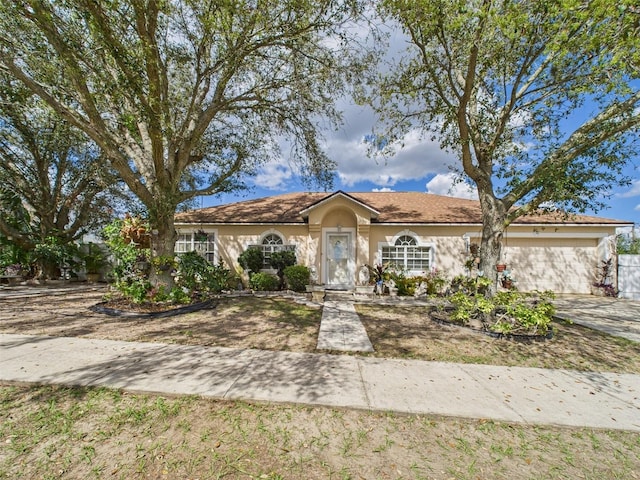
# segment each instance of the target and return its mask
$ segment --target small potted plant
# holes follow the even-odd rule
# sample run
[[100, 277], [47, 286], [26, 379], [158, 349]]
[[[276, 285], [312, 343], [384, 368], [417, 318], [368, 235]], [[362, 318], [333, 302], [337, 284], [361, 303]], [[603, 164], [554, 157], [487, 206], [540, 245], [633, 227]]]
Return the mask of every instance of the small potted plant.
[[501, 279], [501, 283], [503, 287], [503, 288], [508, 289], [510, 290], [514, 288], [514, 283], [515, 281], [511, 275], [510, 271], [505, 271]]
[[370, 281], [373, 281], [375, 286], [374, 293], [383, 294], [384, 292], [384, 281], [388, 279], [388, 275], [389, 263], [383, 264], [377, 264], [374, 266], [364, 265], [369, 269], [370, 275]]
[[103, 250], [97, 245], [93, 243], [88, 243], [86, 246], [86, 250], [81, 256], [85, 266], [87, 281], [94, 283], [99, 281], [101, 276], [101, 272], [108, 264], [107, 256]]

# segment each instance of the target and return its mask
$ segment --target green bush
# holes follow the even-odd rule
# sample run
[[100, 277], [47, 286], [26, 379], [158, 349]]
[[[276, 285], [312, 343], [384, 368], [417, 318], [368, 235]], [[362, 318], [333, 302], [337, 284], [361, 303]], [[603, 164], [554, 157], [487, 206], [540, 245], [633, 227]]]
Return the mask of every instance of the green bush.
[[246, 250], [238, 257], [238, 261], [241, 267], [249, 273], [249, 275], [260, 272], [261, 269], [263, 268], [264, 258], [263, 254], [261, 250], [257, 248], [251, 247]]
[[176, 286], [172, 288], [168, 295], [168, 299], [171, 303], [178, 304], [186, 304], [191, 301], [191, 297], [181, 288]]
[[115, 284], [116, 289], [122, 293], [125, 297], [135, 303], [142, 303], [146, 300], [148, 295], [152, 288], [152, 287], [149, 281], [143, 278], [130, 277], [121, 281], [120, 281]]
[[279, 283], [279, 279], [274, 275], [262, 272], [258, 272], [253, 274], [250, 279], [249, 284], [251, 288], [256, 291], [272, 291], [277, 289]]
[[463, 275], [460, 275], [453, 278], [450, 285], [451, 291], [455, 293], [459, 291], [469, 295], [483, 295], [487, 293], [489, 287], [492, 283], [492, 281], [485, 277], [479, 276], [474, 278]]
[[296, 292], [302, 292], [306, 290], [306, 285], [308, 285], [310, 281], [310, 272], [309, 268], [303, 265], [293, 265], [285, 268], [284, 271], [284, 277], [288, 288]]
[[285, 284], [284, 273], [285, 268], [292, 266], [296, 264], [296, 259], [295, 252], [287, 250], [288, 251], [281, 251], [272, 253], [270, 260], [270, 263], [273, 268], [277, 270], [277, 274], [279, 281], [279, 289], [283, 289]]
[[450, 318], [455, 321], [466, 324], [472, 319], [480, 319], [488, 330], [503, 333], [520, 333], [544, 335], [548, 333], [553, 316], [555, 312], [555, 308], [551, 301], [554, 297], [553, 292], [547, 292], [535, 294], [525, 294], [514, 291], [500, 292], [493, 297], [486, 297], [481, 294], [470, 295], [460, 290], [448, 297], [455, 309], [451, 312]]
[[447, 285], [447, 280], [437, 269], [425, 275], [411, 277], [407, 277], [403, 274], [392, 274], [391, 277], [395, 282], [396, 286], [398, 289], [398, 295], [403, 296], [413, 296], [420, 285], [424, 284], [427, 295], [442, 295]]
[[209, 276], [209, 272], [211, 265], [200, 255], [195, 252], [189, 252], [178, 255], [178, 265], [176, 283], [178, 286], [183, 287], [191, 291], [203, 290], [206, 289], [207, 280]]
[[204, 258], [195, 252], [187, 252], [179, 256], [178, 261], [178, 273], [176, 282], [178, 286], [193, 292], [208, 292], [219, 293], [224, 290], [236, 288], [237, 283], [233, 286], [232, 284], [235, 277], [229, 269], [225, 267], [222, 261], [217, 265], [212, 265]]
[[221, 259], [217, 265], [209, 265], [209, 275], [207, 281], [208, 289], [215, 293], [219, 293], [225, 290], [234, 290], [238, 284], [238, 279], [237, 275], [225, 266]]

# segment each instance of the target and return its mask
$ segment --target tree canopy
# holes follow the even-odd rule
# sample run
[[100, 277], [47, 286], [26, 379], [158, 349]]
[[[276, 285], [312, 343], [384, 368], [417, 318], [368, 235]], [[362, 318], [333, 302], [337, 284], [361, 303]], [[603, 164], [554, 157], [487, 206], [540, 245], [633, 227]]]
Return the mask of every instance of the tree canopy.
[[490, 272], [500, 254], [500, 239], [505, 228], [516, 218], [552, 205], [569, 213], [601, 208], [612, 185], [627, 182], [622, 167], [637, 150], [640, 115], [639, 65], [640, 11], [634, 2], [625, 0], [619, 2], [568, 0], [383, 0], [379, 5], [381, 15], [393, 25], [399, 25], [410, 40], [406, 53], [375, 81], [380, 93], [371, 100], [390, 130], [384, 133], [392, 140], [400, 138], [414, 128], [438, 140], [443, 148], [456, 153], [460, 162], [456, 168], [460, 178], [476, 184], [483, 213], [482, 268]]
[[[125, 0], [117, 2], [24, 0], [16, 2], [2, 2], [0, 9], [0, 68], [38, 95], [68, 122], [87, 134], [97, 145], [124, 182], [148, 209], [154, 232], [154, 250], [159, 256], [172, 253], [175, 240], [173, 218], [177, 205], [196, 196], [215, 194], [242, 188], [245, 176], [254, 174], [261, 163], [281, 156], [279, 141], [285, 135], [292, 142], [291, 159], [298, 166], [302, 178], [328, 185], [332, 179], [333, 163], [324, 155], [316, 126], [322, 121], [335, 125], [340, 116], [334, 105], [349, 76], [357, 73], [345, 27], [360, 13], [357, 1], [309, 0]], [[51, 81], [51, 72], [63, 72], [65, 83]]]
[[28, 251], [49, 238], [54, 237], [63, 244], [75, 241], [88, 231], [95, 230], [108, 221], [119, 193], [114, 189], [116, 181], [107, 166], [99, 162], [100, 152], [96, 145], [83, 134], [64, 121], [36, 96], [16, 82], [4, 77], [0, 89], [0, 181], [1, 185], [0, 204], [0, 233], [9, 238], [21, 248]]

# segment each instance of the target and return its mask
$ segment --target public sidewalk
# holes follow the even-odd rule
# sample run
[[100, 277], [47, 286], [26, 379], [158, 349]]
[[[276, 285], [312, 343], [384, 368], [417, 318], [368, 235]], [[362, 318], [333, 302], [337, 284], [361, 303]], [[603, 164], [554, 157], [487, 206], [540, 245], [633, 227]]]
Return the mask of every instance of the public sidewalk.
[[0, 334], [0, 379], [5, 381], [106, 387], [166, 394], [192, 394], [221, 399], [279, 402], [473, 418], [484, 418], [517, 423], [561, 425], [640, 431], [640, 375], [584, 372], [372, 358], [342, 355], [312, 354], [126, 342], [73, 338]]

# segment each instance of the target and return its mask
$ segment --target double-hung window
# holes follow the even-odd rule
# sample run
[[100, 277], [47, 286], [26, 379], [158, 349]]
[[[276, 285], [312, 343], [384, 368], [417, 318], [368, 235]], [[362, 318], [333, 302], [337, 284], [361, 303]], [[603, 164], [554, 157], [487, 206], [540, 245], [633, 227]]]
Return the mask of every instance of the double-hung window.
[[197, 233], [183, 233], [178, 235], [175, 246], [175, 253], [178, 254], [190, 252], [194, 251], [211, 263], [215, 263], [215, 234], [209, 233], [195, 232]]
[[387, 263], [409, 273], [419, 274], [430, 270], [432, 261], [431, 259], [432, 251], [431, 247], [427, 246], [420, 246], [415, 237], [408, 235], [402, 235], [396, 239], [393, 245], [382, 246], [382, 263]]

